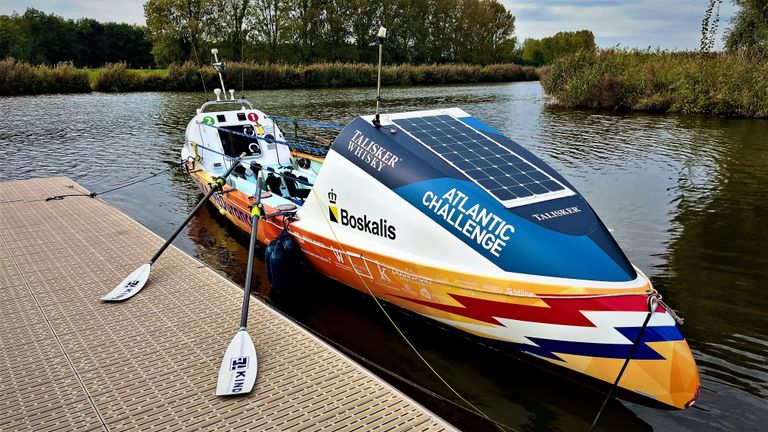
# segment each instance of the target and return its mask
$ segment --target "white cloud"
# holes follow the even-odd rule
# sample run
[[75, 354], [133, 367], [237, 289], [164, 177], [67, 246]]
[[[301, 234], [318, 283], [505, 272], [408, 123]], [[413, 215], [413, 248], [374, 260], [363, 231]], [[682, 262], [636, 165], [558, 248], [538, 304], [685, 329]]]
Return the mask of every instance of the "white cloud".
[[0, 14], [10, 14], [16, 12], [22, 15], [27, 8], [34, 8], [47, 13], [54, 13], [68, 19], [91, 18], [104, 22], [110, 21], [144, 25], [143, 5], [146, 0], [22, 0], [1, 0], [0, 5]]
[[[671, 2], [667, 0], [547, 0], [535, 2], [529, 1], [500, 0], [516, 17], [516, 34], [522, 40], [529, 37], [539, 38], [551, 35], [559, 31], [592, 30], [595, 35], [598, 45], [605, 47], [617, 45], [643, 48], [648, 46], [672, 49], [695, 49], [699, 46], [701, 22], [706, 4], [705, 0], [679, 0]], [[721, 12], [720, 35], [727, 26], [728, 20], [733, 14], [733, 7], [730, 1], [724, 1]]]

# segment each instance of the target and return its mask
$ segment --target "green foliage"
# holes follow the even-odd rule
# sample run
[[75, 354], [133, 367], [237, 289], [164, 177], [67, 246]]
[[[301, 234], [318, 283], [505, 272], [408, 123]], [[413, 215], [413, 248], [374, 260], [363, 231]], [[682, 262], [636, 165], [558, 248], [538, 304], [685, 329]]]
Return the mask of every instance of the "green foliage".
[[[218, 77], [211, 67], [199, 67], [194, 63], [171, 64], [167, 70], [147, 70], [129, 69], [125, 63], [112, 63], [98, 69], [76, 69], [70, 64], [61, 64], [54, 67], [36, 66], [10, 59], [0, 61], [0, 95], [89, 92], [93, 89], [102, 92], [165, 91], [203, 91], [203, 81], [207, 92], [220, 85]], [[376, 82], [376, 67], [367, 63], [322, 63], [307, 65], [233, 63], [228, 65], [224, 79], [234, 89], [259, 89], [374, 86]], [[539, 72], [536, 68], [512, 64], [474, 65], [417, 65], [404, 64], [383, 67], [382, 80], [385, 85], [418, 85], [523, 81], [539, 80]]]
[[764, 0], [733, 0], [733, 3], [740, 7], [739, 11], [731, 18], [731, 26], [727, 33], [725, 38], [726, 46], [729, 50], [745, 49], [759, 51], [763, 53], [768, 53], [768, 1]]
[[[320, 63], [308, 65], [230, 63], [224, 75], [225, 82], [229, 82], [232, 88], [240, 89], [240, 82], [247, 89], [273, 89], [280, 88], [374, 86], [376, 82], [376, 67], [367, 63]], [[461, 64], [457, 65], [418, 65], [403, 64], [382, 67], [382, 81], [384, 85], [419, 85], [484, 82], [530, 81], [539, 79], [538, 71], [532, 67], [525, 67], [512, 64], [497, 64], [485, 66]], [[219, 86], [217, 75], [208, 67], [198, 68], [192, 61], [180, 65], [172, 64], [169, 68], [166, 80], [166, 89], [182, 91], [201, 91], [203, 79], [207, 90]]]
[[0, 95], [15, 95], [57, 93], [71, 93], [90, 92], [91, 89], [87, 73], [74, 67], [70, 64], [63, 63], [52, 67], [36, 66], [23, 62], [19, 62], [13, 59], [0, 60]]
[[542, 76], [542, 85], [547, 93], [554, 97], [554, 104], [567, 107], [580, 107], [616, 110], [633, 110], [768, 118], [768, 56], [743, 53], [720, 53], [602, 50], [594, 52], [584, 51], [561, 57], [548, 67]]
[[78, 66], [96, 67], [108, 62], [124, 61], [132, 67], [150, 67], [154, 60], [149, 52], [151, 45], [146, 37], [144, 28], [127, 24], [109, 23], [100, 23], [91, 19], [67, 20], [55, 15], [28, 8], [23, 15], [0, 15], [0, 58], [14, 57], [19, 60], [34, 64], [55, 64], [66, 61], [71, 62]]
[[385, 63], [458, 63], [489, 64], [509, 61], [514, 52], [514, 17], [498, 0], [424, 0], [416, 2], [404, 0], [221, 0], [214, 2], [207, 0], [148, 0], [144, 7], [149, 36], [154, 44], [152, 51], [159, 65], [189, 61], [208, 63], [210, 48], [217, 47], [224, 59], [296, 64], [375, 62], [378, 53], [375, 34], [380, 24], [388, 28], [389, 34], [385, 56]]
[[521, 49], [521, 59], [523, 64], [538, 66], [552, 63], [557, 58], [562, 55], [572, 53], [583, 50], [586, 51], [594, 51], [596, 47], [594, 36], [591, 31], [587, 30], [572, 32], [560, 32], [552, 36], [541, 39], [526, 39]]

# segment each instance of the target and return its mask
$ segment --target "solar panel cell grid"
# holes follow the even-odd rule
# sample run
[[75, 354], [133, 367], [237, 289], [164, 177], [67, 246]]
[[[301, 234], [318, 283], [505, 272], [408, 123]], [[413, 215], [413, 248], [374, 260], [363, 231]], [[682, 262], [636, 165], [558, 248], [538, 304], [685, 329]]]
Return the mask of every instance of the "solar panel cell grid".
[[528, 201], [531, 197], [543, 196], [542, 200], [557, 192], [570, 193], [567, 189], [553, 178], [507, 148], [487, 137], [453, 117], [448, 115], [439, 115], [414, 118], [395, 119], [394, 123], [421, 142], [428, 148], [462, 171], [472, 180], [505, 204], [514, 204], [514, 200], [524, 199]]

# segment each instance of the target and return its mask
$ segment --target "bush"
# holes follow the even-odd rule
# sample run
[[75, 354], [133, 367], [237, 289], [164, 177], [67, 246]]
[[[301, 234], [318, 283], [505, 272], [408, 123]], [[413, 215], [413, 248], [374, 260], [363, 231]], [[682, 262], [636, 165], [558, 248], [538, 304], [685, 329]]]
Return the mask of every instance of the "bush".
[[768, 117], [768, 56], [743, 52], [727, 53], [603, 50], [595, 52], [581, 52], [559, 58], [542, 73], [542, 85], [547, 93], [554, 97], [554, 104], [567, 107], [579, 107], [618, 110], [630, 110], [755, 117]]
[[35, 66], [12, 59], [0, 60], [0, 95], [29, 95], [51, 93], [81, 93], [92, 91], [86, 71], [75, 69], [71, 64], [65, 63], [59, 64], [53, 67], [43, 66]]

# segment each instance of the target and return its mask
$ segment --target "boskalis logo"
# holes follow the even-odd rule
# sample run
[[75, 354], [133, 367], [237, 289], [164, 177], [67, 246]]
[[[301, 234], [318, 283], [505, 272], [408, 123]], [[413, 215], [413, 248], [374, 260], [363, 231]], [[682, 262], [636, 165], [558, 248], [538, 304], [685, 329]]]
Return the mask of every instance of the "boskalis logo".
[[366, 233], [382, 237], [392, 240], [396, 240], [396, 227], [389, 224], [387, 220], [382, 218], [372, 218], [367, 215], [358, 216], [351, 213], [346, 209], [338, 207], [336, 203], [338, 197], [336, 193], [331, 189], [328, 194], [329, 206], [329, 217], [331, 222], [337, 223], [360, 231]]

